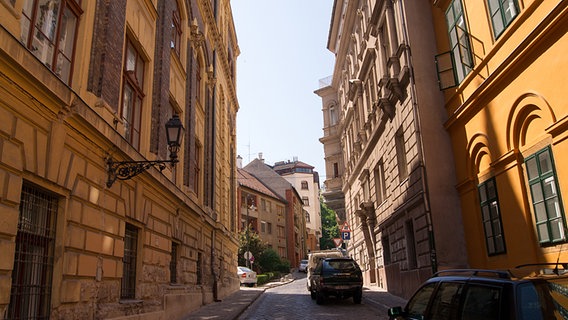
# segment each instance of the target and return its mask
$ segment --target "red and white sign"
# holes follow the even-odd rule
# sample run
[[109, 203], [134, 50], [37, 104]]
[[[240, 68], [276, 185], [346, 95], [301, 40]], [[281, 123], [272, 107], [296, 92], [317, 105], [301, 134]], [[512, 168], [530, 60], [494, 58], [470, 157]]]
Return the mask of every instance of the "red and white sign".
[[341, 238], [334, 238], [333, 240], [336, 247], [340, 247], [343, 241]]
[[351, 230], [348, 223], [346, 222], [348, 221], [345, 221], [342, 226], [340, 230], [340, 232], [351, 232]]

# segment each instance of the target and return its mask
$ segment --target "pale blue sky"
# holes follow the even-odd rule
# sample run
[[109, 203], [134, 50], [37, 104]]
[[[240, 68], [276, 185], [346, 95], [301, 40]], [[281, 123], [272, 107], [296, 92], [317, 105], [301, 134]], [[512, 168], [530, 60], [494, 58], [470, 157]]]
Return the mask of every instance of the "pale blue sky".
[[323, 146], [318, 140], [323, 136], [322, 99], [313, 92], [319, 88], [319, 80], [330, 76], [333, 71], [334, 56], [327, 48], [327, 43], [333, 0], [232, 0], [231, 3], [239, 47], [241, 52], [237, 62], [237, 95], [240, 107], [237, 117], [237, 149], [243, 160], [243, 165], [256, 158], [261, 151], [266, 162], [271, 165], [278, 161], [291, 160], [296, 156], [299, 160], [314, 166], [319, 173], [322, 183], [325, 178]]

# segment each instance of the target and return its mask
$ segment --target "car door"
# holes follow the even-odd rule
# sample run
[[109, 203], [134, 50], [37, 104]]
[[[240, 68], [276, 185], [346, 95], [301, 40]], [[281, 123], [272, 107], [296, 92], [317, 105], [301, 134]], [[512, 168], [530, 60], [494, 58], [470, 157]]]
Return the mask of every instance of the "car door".
[[429, 283], [420, 288], [407, 303], [404, 314], [406, 316], [397, 317], [397, 319], [404, 317], [403, 319], [410, 319], [421, 320], [423, 319], [433, 293], [435, 290], [437, 283]]
[[460, 302], [460, 296], [464, 286], [464, 282], [453, 282], [449, 281], [447, 282], [441, 282], [436, 291], [432, 301], [432, 304], [428, 311], [428, 315], [424, 319], [448, 320], [453, 319], [459, 319], [458, 315]]

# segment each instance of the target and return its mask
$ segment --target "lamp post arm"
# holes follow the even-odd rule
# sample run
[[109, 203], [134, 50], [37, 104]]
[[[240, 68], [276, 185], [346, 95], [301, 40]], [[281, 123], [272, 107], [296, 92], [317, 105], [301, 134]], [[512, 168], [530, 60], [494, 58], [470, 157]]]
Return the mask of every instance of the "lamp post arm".
[[151, 167], [156, 167], [160, 172], [164, 170], [166, 166], [166, 163], [170, 163], [174, 164], [180, 161], [178, 159], [166, 160], [142, 161], [126, 161], [114, 162], [110, 157], [107, 161], [107, 170], [108, 176], [107, 183], [107, 187], [111, 187], [113, 183], [117, 180], [127, 180], [145, 171]]

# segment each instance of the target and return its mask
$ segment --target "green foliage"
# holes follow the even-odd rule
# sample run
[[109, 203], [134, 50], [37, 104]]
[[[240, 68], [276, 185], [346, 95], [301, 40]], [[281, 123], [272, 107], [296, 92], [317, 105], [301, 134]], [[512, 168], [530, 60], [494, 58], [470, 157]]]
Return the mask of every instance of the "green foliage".
[[335, 212], [327, 207], [324, 203], [320, 201], [321, 212], [322, 222], [322, 236], [320, 240], [320, 248], [322, 250], [335, 248], [335, 245], [333, 241], [334, 238], [340, 238], [339, 227], [337, 223], [336, 216]]
[[277, 271], [279, 267], [282, 262], [279, 256], [275, 250], [271, 248], [266, 248], [260, 255], [259, 259], [254, 262], [258, 264], [259, 269], [263, 272], [273, 271]]
[[260, 285], [267, 283], [270, 280], [269, 275], [265, 274], [261, 274], [257, 275], [257, 286]]
[[238, 262], [239, 266], [247, 266], [245, 257], [244, 259], [244, 254], [248, 249], [252, 254], [255, 259], [253, 265], [252, 269], [259, 273], [273, 272], [282, 273], [290, 273], [290, 265], [289, 261], [281, 259], [277, 252], [268, 246], [266, 242], [262, 241], [259, 235], [251, 231], [249, 233], [247, 238], [247, 231], [245, 230], [239, 233], [239, 240], [240, 242], [238, 254]]
[[254, 267], [257, 263], [256, 259], [257, 260], [266, 249], [268, 247], [266, 243], [260, 239], [260, 236], [252, 230], [249, 225], [248, 237], [247, 235], [247, 231], [246, 229], [239, 233], [239, 240], [238, 263], [239, 266], [247, 266], [246, 259], [244, 258], [244, 254], [247, 250], [250, 251], [255, 259], [255, 263], [253, 265]]

